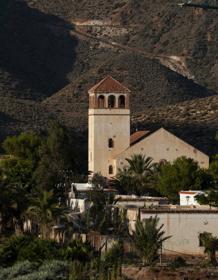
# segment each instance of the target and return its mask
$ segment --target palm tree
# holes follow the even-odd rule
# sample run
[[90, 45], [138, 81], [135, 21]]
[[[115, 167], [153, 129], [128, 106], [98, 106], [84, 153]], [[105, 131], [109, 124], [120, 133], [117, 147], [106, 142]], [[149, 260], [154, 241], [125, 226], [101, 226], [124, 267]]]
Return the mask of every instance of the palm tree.
[[213, 237], [211, 233], [207, 232], [202, 232], [204, 233], [199, 234], [199, 239], [200, 243], [204, 246], [204, 251], [208, 256], [210, 258], [210, 262], [214, 265], [218, 264], [217, 263], [216, 258], [216, 251], [218, 251], [218, 239], [217, 237]]
[[165, 232], [162, 230], [163, 226], [163, 223], [162, 225], [158, 227], [159, 219], [156, 215], [155, 217], [150, 217], [149, 219], [142, 221], [138, 218], [136, 224], [135, 232], [133, 234], [132, 238], [135, 245], [139, 252], [141, 253], [143, 262], [144, 264], [149, 265], [153, 263], [158, 257], [158, 252], [162, 247], [162, 243], [166, 240], [170, 238], [170, 236], [164, 237]]
[[127, 163], [128, 161], [128, 166], [126, 166], [122, 169], [118, 169], [118, 173], [114, 180], [114, 184], [123, 192], [123, 191], [127, 193], [132, 194], [134, 193], [140, 195], [145, 193], [145, 191], [150, 189], [151, 188], [151, 184], [153, 180], [153, 171], [155, 166], [151, 157], [146, 157], [140, 154], [136, 154], [131, 156], [131, 158], [126, 158]]
[[41, 235], [43, 239], [44, 239], [48, 238], [49, 234], [49, 228], [57, 222], [57, 220], [64, 217], [66, 213], [66, 210], [57, 203], [53, 191], [48, 191], [40, 189], [39, 190], [36, 196], [32, 197], [30, 201], [31, 206], [27, 209], [26, 214], [27, 217], [29, 218], [39, 226]]
[[0, 206], [1, 224], [0, 228], [1, 228], [0, 232], [14, 231], [16, 235], [22, 233], [23, 229], [23, 213], [26, 211], [28, 203], [28, 197], [27, 186], [10, 184], [5, 182], [0, 182]]

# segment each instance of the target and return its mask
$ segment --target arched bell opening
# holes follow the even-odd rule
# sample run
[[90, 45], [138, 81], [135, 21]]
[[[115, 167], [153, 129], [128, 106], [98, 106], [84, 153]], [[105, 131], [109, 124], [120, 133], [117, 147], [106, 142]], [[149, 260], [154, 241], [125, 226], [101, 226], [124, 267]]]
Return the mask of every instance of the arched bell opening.
[[126, 99], [124, 95], [120, 95], [122, 96], [119, 96], [118, 103], [118, 107], [121, 108], [125, 108], [126, 106]]
[[101, 94], [98, 98], [98, 108], [105, 108], [105, 97], [102, 95]]
[[108, 98], [108, 107], [111, 108], [115, 108], [115, 102], [116, 100], [114, 95], [110, 95]]

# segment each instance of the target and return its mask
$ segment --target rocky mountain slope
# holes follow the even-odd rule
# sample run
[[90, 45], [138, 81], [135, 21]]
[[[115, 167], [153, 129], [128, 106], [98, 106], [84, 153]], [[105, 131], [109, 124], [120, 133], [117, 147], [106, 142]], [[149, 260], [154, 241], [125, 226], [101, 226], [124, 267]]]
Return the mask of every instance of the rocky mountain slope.
[[[83, 22], [83, 27], [87, 26], [84, 21], [87, 20], [89, 31], [98, 34], [111, 38], [116, 41], [120, 41], [131, 46], [135, 46], [155, 55], [174, 56], [184, 62], [187, 67], [187, 72], [191, 74], [196, 81], [214, 90], [218, 91], [217, 78], [218, 80], [218, 62], [217, 58], [218, 26], [217, 11], [187, 8], [181, 8], [177, 5], [181, 0], [168, 0], [164, 1], [158, 0], [117, 0], [107, 1], [97, 0], [93, 1], [85, 0], [81, 1], [73, 0], [45, 1], [41, 0], [35, 1], [31, 0], [27, 0], [32, 7], [35, 7], [47, 13], [59, 16], [69, 21], [74, 22], [78, 19]], [[90, 20], [100, 20], [95, 23], [90, 24]], [[113, 25], [113, 29], [107, 29], [108, 25]], [[214, 4], [214, 0], [209, 0], [208, 3]], [[201, 3], [201, 0], [193, 0], [197, 3]]]
[[[49, 121], [53, 119], [58, 120], [74, 130], [87, 131], [87, 110], [88, 106], [87, 89], [109, 73], [131, 89], [131, 108], [133, 116], [133, 124], [154, 129], [159, 126], [163, 125], [175, 132], [180, 136], [193, 143], [197, 143], [198, 147], [211, 154], [218, 151], [215, 140], [215, 135], [218, 128], [216, 91], [218, 87], [217, 80], [217, 20], [213, 11], [208, 13], [197, 10], [183, 10], [176, 5], [176, 1], [168, 0], [164, 4], [160, 1], [134, 1], [130, 0], [104, 1], [97, 0], [93, 1], [84, 0], [80, 1], [70, 0], [48, 1], [38, 0], [2, 0], [0, 6], [0, 141], [7, 135], [17, 133], [23, 130], [40, 130], [45, 128]], [[194, 116], [195, 121], [190, 121], [189, 110], [197, 112], [200, 105], [202, 110]], [[212, 101], [215, 109], [208, 109]], [[213, 121], [209, 112], [214, 111]], [[178, 110], [181, 106], [185, 110]]]

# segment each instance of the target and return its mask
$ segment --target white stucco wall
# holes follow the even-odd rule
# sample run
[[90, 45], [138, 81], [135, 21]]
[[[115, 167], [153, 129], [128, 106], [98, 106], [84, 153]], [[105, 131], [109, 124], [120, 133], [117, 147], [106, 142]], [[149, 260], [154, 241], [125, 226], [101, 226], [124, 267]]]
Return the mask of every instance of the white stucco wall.
[[214, 236], [218, 236], [218, 212], [202, 211], [190, 211], [174, 213], [173, 212], [165, 213], [151, 213], [144, 211], [146, 212], [141, 212], [141, 219], [147, 219], [151, 216], [157, 215], [160, 219], [159, 224], [164, 224], [163, 230], [165, 231], [165, 236], [173, 236], [164, 242], [163, 247], [166, 253], [171, 254], [176, 253], [183, 253], [190, 254], [199, 255], [203, 254], [203, 247], [199, 247], [199, 241], [198, 237], [199, 233], [203, 233], [205, 231], [212, 233]]
[[115, 160], [116, 170], [117, 172], [119, 168], [123, 168], [127, 163], [125, 159], [130, 157], [134, 154], [143, 154], [153, 158], [154, 162], [158, 162], [164, 159], [170, 162], [172, 162], [179, 157], [184, 156], [191, 158], [198, 162], [200, 167], [205, 168], [209, 168], [209, 157], [200, 151], [195, 148], [174, 135], [162, 128], [148, 136], [144, 139], [132, 146], [117, 156]]
[[83, 199], [71, 198], [70, 201], [70, 206], [73, 211], [77, 211], [81, 213], [83, 213], [90, 207], [90, 203], [87, 199]]
[[[102, 175], [108, 177], [114, 176], [115, 173], [111, 175], [109, 173], [109, 165], [112, 165], [115, 172], [114, 160], [113, 160], [115, 156], [128, 148], [130, 144], [130, 109], [89, 109], [89, 171], [97, 172], [101, 172]], [[108, 144], [108, 138], [112, 138], [114, 142], [114, 147], [109, 149]]]

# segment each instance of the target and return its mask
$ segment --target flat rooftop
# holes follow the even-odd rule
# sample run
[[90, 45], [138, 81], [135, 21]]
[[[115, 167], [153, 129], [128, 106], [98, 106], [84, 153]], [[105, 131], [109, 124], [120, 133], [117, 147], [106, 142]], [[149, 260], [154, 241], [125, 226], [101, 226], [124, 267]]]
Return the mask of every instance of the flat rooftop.
[[178, 213], [194, 214], [203, 213], [211, 213], [218, 214], [218, 208], [206, 206], [193, 206], [189, 207], [185, 206], [169, 206], [171, 205], [163, 207], [161, 206], [154, 208], [141, 208], [141, 213], [148, 213], [152, 214], [165, 213], [177, 214]]
[[157, 197], [143, 196], [127, 195], [116, 195], [115, 199], [119, 199], [119, 201], [132, 202], [143, 201], [147, 202], [152, 201], [150, 202], [155, 201], [166, 201], [167, 203], [168, 199], [165, 197]]

